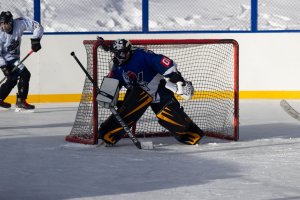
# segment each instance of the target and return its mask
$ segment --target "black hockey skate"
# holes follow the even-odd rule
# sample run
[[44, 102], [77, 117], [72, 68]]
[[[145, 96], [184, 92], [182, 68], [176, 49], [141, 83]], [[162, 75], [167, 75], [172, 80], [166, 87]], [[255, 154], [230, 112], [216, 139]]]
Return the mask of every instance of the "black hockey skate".
[[17, 100], [15, 112], [33, 112], [35, 108], [35, 106], [27, 103], [25, 99], [17, 98]]
[[11, 104], [9, 103], [4, 102], [3, 100], [0, 100], [0, 108], [10, 109], [11, 108]]

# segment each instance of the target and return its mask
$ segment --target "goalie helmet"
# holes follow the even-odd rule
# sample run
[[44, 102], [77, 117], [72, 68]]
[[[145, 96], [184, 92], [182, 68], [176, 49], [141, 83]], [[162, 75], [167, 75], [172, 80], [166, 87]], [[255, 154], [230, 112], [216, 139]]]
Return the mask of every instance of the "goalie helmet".
[[123, 39], [118, 39], [113, 42], [111, 46], [111, 51], [113, 54], [113, 60], [114, 64], [119, 65], [120, 65], [129, 59], [131, 53], [132, 47], [132, 45], [130, 41]]

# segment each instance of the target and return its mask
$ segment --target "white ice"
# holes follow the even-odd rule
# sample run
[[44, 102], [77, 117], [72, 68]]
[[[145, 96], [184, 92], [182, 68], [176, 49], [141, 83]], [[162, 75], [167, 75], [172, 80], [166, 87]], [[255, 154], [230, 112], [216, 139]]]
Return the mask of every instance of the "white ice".
[[[279, 106], [279, 100], [240, 100], [240, 140], [235, 142], [206, 138], [197, 146], [187, 146], [179, 144], [172, 137], [144, 139], [142, 141], [154, 141], [155, 150], [138, 150], [129, 139], [124, 139], [115, 147], [93, 146], [65, 142], [64, 137], [69, 134], [76, 114], [77, 104], [38, 104], [35, 113], [16, 113], [12, 111], [0, 111], [0, 200], [103, 200], [169, 200], [197, 200], [201, 199], [210, 200], [230, 200], [234, 199], [251, 200], [291, 200], [300, 199], [300, 122], [287, 115]], [[291, 105], [300, 111], [300, 101], [294, 100], [289, 100]]]

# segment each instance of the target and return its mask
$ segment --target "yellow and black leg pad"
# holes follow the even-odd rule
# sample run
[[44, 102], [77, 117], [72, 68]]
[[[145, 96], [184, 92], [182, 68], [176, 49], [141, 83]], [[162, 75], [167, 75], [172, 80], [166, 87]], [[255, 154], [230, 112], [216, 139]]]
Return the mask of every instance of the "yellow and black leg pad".
[[[137, 86], [132, 88], [129, 93], [126, 97], [121, 107], [117, 110], [119, 114], [130, 129], [136, 121], [137, 122], [144, 113], [149, 106], [152, 101], [152, 97], [146, 92], [142, 89]], [[112, 115], [101, 124], [98, 131], [99, 137], [101, 139], [105, 142], [109, 144], [114, 144], [118, 142], [126, 133], [124, 129], [113, 115]]]
[[187, 115], [180, 106], [178, 102], [174, 99], [172, 99], [161, 111], [156, 114], [158, 115], [156, 115], [159, 120], [159, 124], [171, 132], [178, 141], [185, 144], [193, 145], [195, 144], [204, 137], [204, 133]]

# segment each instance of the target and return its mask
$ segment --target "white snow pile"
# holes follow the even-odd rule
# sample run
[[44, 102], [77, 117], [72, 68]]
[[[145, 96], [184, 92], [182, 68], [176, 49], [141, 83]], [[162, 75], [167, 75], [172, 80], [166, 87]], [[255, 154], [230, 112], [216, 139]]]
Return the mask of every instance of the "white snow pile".
[[[138, 0], [103, 0], [100, 2], [90, 0], [84, 1], [68, 1], [70, 2], [45, 0], [41, 2], [41, 20], [46, 32], [85, 32], [112, 31], [142, 31], [142, 1]], [[149, 31], [173, 31], [188, 30], [192, 31], [205, 30], [251, 30], [251, 0], [226, 0], [222, 1], [216, 0], [206, 1], [191, 1], [193, 0], [178, 1], [149, 0]], [[300, 16], [299, 12], [300, 6], [299, 2], [296, 0], [285, 1], [275, 0], [265, 3], [260, 0], [258, 7], [258, 30], [300, 30]], [[0, 3], [0, 10], [9, 10], [13, 12], [14, 16], [27, 16], [33, 18], [33, 4], [31, 0], [13, 2], [5, 0]]]

